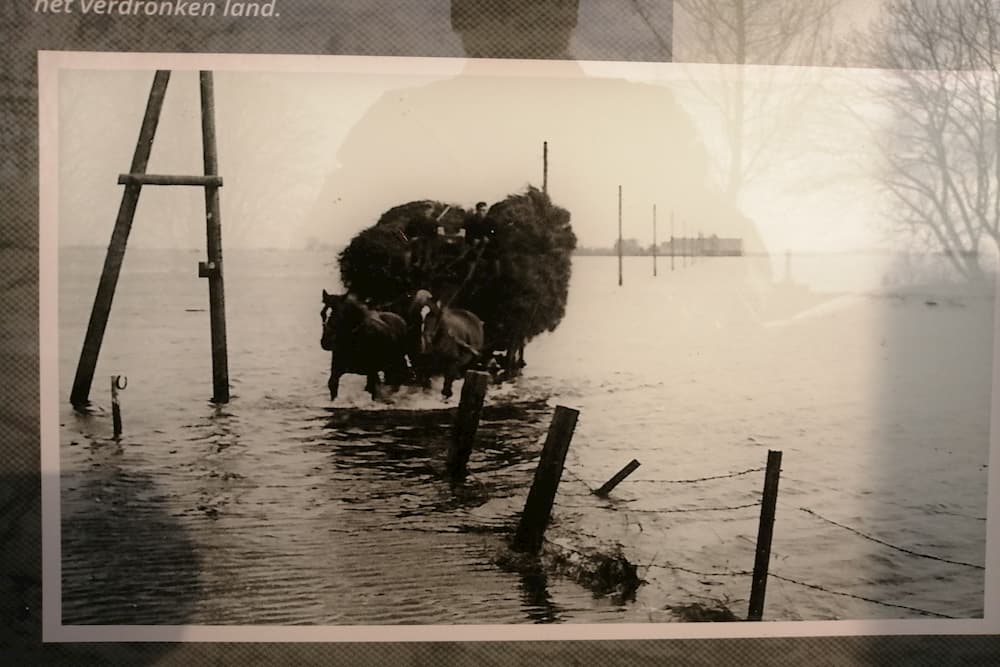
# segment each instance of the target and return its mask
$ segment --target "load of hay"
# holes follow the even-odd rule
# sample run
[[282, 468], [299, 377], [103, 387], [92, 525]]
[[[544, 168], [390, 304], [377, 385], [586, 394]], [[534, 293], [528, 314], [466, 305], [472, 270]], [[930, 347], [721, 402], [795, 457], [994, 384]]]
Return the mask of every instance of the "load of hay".
[[555, 330], [564, 316], [571, 270], [571, 255], [576, 246], [576, 237], [572, 230], [569, 211], [554, 205], [545, 193], [531, 186], [525, 193], [512, 195], [488, 208], [483, 216], [460, 207], [429, 200], [411, 202], [393, 208], [382, 215], [376, 224], [360, 232], [340, 254], [341, 280], [348, 290], [381, 307], [401, 311], [418, 289], [428, 289], [445, 304], [470, 310], [481, 318], [485, 326], [487, 351], [493, 352], [509, 374], [521, 366], [524, 344], [542, 332]]

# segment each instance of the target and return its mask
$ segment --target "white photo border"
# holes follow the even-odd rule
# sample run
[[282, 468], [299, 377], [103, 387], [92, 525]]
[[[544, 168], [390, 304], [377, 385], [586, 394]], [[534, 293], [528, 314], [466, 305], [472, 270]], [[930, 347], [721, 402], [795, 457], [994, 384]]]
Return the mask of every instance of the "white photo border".
[[[983, 619], [941, 619], [734, 622], [712, 623], [445, 625], [314, 626], [232, 626], [66, 625], [62, 624], [59, 414], [58, 304], [59, 72], [66, 69], [111, 70], [145, 70], [311, 72], [453, 76], [460, 73], [466, 59], [365, 56], [334, 56], [38, 51], [39, 176], [39, 340], [43, 585], [43, 642], [401, 642], [616, 640], [898, 635], [975, 635], [1000, 633], [1000, 577], [989, 575], [1000, 571], [1000, 533], [996, 525], [1000, 510], [1000, 464], [997, 457], [1000, 419], [1000, 398], [995, 390], [991, 395], [990, 447]], [[691, 66], [678, 64], [574, 61], [587, 76], [665, 80], [670, 69]], [[481, 73], [503, 76], [545, 77], [554, 74], [562, 63], [551, 61], [481, 60]], [[994, 335], [993, 386], [1000, 386], [1000, 350]], [[1000, 331], [1000, 292], [997, 288], [994, 309], [994, 332]]]

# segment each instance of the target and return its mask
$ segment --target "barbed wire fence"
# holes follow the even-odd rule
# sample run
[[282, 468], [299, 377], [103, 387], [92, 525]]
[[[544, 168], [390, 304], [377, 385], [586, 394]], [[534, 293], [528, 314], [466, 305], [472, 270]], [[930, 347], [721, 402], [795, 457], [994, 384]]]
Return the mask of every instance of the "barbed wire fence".
[[[663, 515], [732, 512], [761, 507], [765, 494], [754, 492], [762, 497], [755, 502], [713, 506], [655, 509], [636, 508], [603, 502], [565, 502], [562, 498], [578, 499], [595, 496], [597, 481], [583, 479], [566, 467], [563, 472], [567, 479], [585, 487], [586, 492], [560, 492], [557, 507], [561, 509], [621, 512], [628, 519], [628, 514]], [[899, 545], [877, 536], [827, 517], [812, 508], [781, 502], [782, 508], [808, 517], [909, 558], [930, 560], [952, 566], [985, 572], [985, 565], [950, 558]], [[956, 617], [948, 614], [834, 588], [777, 572], [766, 570], [764, 574], [766, 578], [835, 596], [852, 599], [886, 608], [898, 609], [928, 617], [951, 619]], [[707, 579], [727, 579], [756, 576], [754, 570], [709, 568], [696, 569], [654, 558], [651, 562], [635, 564], [645, 570], [664, 570], [689, 574]], [[732, 472], [685, 479], [642, 479], [629, 481], [628, 485], [669, 487], [679, 485], [691, 485], [714, 481], [740, 478], [766, 471], [766, 467], [755, 467]], [[606, 538], [561, 524], [559, 530], [587, 541], [599, 541]], [[982, 517], [952, 512], [945, 512], [971, 520], [986, 521]], [[583, 553], [565, 545], [545, 539], [560, 548]], [[806, 482], [786, 477], [786, 481]]]
[[[562, 405], [556, 407], [512, 545], [513, 550], [537, 555], [543, 543], [555, 543], [544, 535], [554, 504], [561, 510], [585, 510], [622, 511], [628, 529], [628, 516], [633, 513], [652, 516], [709, 513], [714, 516], [756, 508], [760, 509], [753, 570], [696, 569], [669, 562], [657, 562], [659, 552], [647, 563], [630, 562], [630, 566], [684, 572], [709, 579], [716, 578], [752, 577], [747, 620], [761, 620], [768, 579], [888, 608], [901, 609], [926, 616], [955, 618], [947, 614], [833, 588], [827, 585], [770, 571], [771, 545], [778, 501], [779, 480], [782, 472], [780, 451], [769, 450], [766, 466], [691, 478], [633, 480], [629, 484], [666, 487], [735, 479], [764, 471], [764, 484], [755, 501], [710, 506], [661, 508], [624, 507], [608, 497], [611, 491], [641, 465], [635, 458], [597, 489], [572, 471], [568, 454], [579, 411]], [[783, 507], [910, 558], [931, 560], [945, 565], [985, 572], [985, 565], [950, 558], [899, 545], [842, 522], [831, 519], [808, 507], [791, 507], [782, 501]], [[471, 449], [473, 438], [455, 438], [449, 457], [450, 462], [454, 451]], [[569, 527], [560, 522], [563, 531], [590, 540], [603, 541], [601, 537]], [[575, 492], [565, 488], [559, 492], [560, 480], [563, 476], [583, 487], [587, 492]], [[793, 481], [822, 488], [821, 484], [786, 477], [786, 481]], [[469, 474], [463, 464], [460, 478], [465, 479]], [[583, 553], [564, 544], [557, 544], [560, 548]], [[459, 414], [467, 402], [465, 388]], [[979, 521], [980, 517], [950, 513]], [[635, 522], [641, 532], [643, 524]], [[587, 496], [588, 502], [578, 501]], [[826, 487], [839, 493], [840, 489]]]

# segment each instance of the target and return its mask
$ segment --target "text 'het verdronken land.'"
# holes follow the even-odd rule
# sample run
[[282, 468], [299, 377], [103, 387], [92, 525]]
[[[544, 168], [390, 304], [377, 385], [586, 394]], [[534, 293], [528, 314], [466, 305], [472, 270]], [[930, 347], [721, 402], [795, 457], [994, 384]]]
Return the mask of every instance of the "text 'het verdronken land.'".
[[78, 14], [120, 16], [151, 16], [204, 17], [223, 16], [221, 17], [255, 17], [274, 18], [279, 16], [276, 6], [278, 0], [221, 0], [217, 2], [207, 0], [34, 0], [34, 12], [41, 14]]

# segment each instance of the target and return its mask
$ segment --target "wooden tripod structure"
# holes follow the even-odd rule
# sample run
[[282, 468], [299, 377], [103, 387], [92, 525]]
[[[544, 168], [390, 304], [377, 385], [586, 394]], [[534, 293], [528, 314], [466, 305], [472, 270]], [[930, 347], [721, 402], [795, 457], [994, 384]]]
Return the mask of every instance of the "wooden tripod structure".
[[143, 185], [204, 187], [205, 196], [208, 262], [199, 262], [199, 277], [208, 278], [209, 285], [211, 338], [213, 377], [213, 402], [226, 404], [230, 399], [228, 372], [219, 190], [223, 182], [218, 173], [215, 125], [213, 76], [211, 72], [200, 72], [201, 118], [204, 176], [156, 175], [146, 173], [153, 141], [161, 113], [170, 71], [160, 70], [155, 74], [129, 173], [120, 175], [117, 182], [125, 187], [100, 279], [71, 393], [71, 403], [77, 409], [85, 409], [89, 404], [89, 394], [125, 252], [127, 242]]

